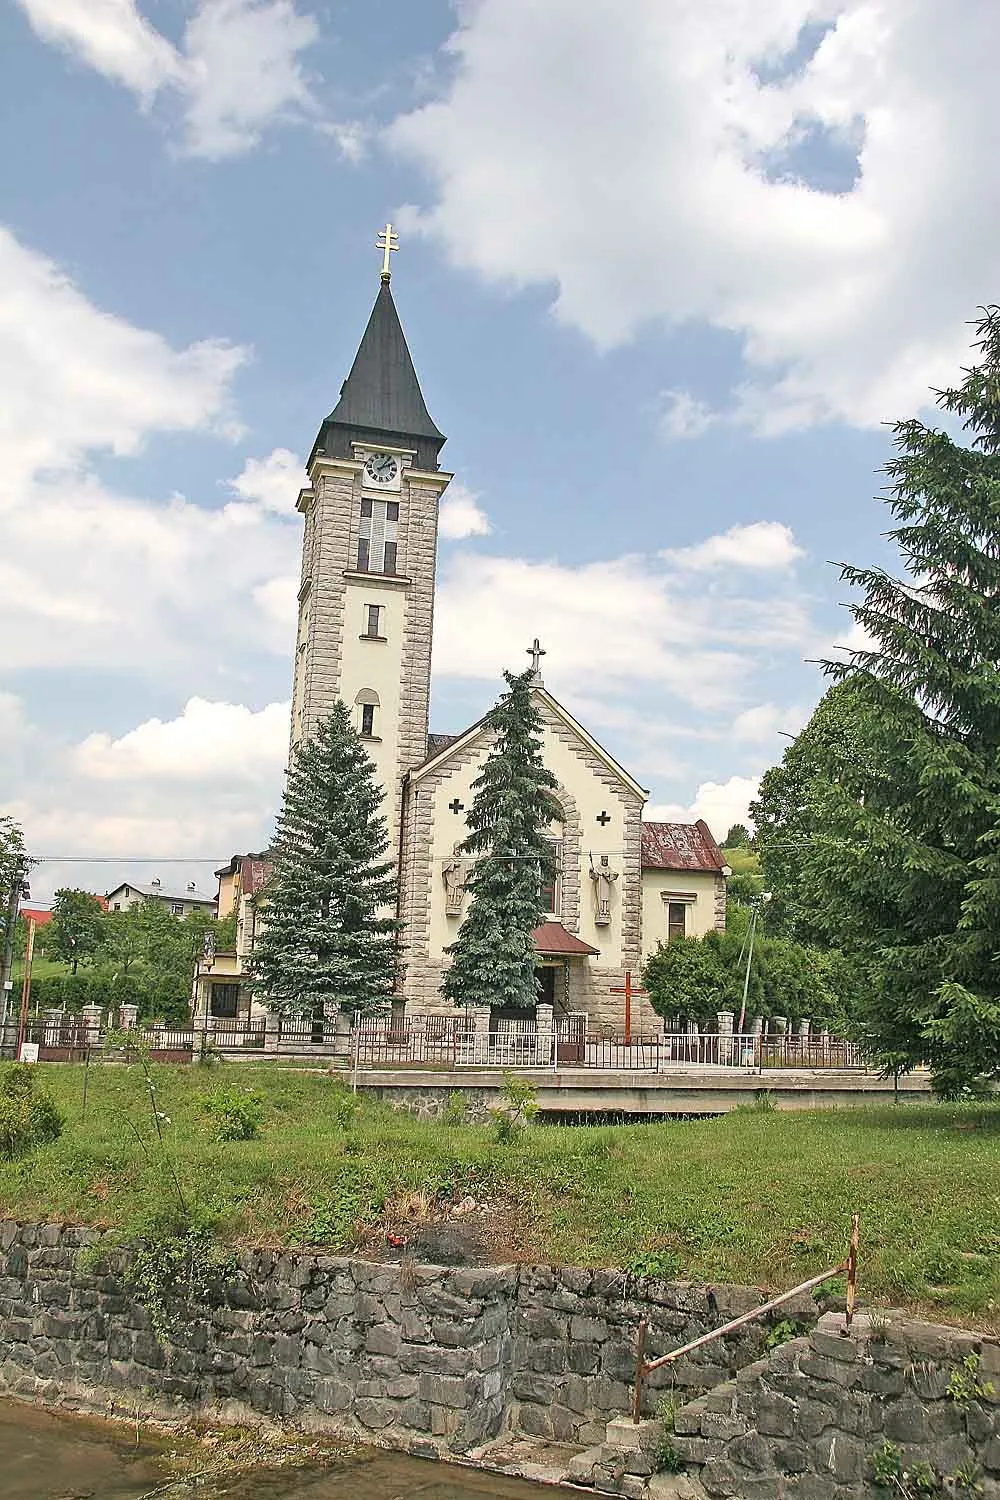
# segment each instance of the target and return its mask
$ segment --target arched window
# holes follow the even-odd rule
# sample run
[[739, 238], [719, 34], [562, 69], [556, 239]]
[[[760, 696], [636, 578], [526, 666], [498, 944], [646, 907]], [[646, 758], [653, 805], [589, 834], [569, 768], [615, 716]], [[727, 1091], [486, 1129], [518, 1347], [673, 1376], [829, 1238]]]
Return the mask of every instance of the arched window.
[[371, 689], [361, 689], [356, 696], [355, 701], [358, 711], [357, 725], [359, 732], [363, 738], [376, 738], [375, 721], [376, 711], [380, 706], [380, 701], [377, 693]]

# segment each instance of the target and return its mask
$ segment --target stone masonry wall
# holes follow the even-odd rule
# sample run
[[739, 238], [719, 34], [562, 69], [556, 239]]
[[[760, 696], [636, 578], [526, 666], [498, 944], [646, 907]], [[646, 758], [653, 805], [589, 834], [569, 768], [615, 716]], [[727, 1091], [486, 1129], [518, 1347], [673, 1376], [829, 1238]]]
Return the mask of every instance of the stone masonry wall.
[[[421, 1453], [471, 1451], [506, 1431], [552, 1437], [582, 1446], [597, 1439], [607, 1421], [629, 1409], [637, 1323], [648, 1316], [652, 1353], [699, 1335], [738, 1309], [758, 1305], [760, 1294], [750, 1289], [625, 1281], [623, 1274], [559, 1268], [490, 1267], [471, 1269], [371, 1263], [315, 1254], [244, 1251], [237, 1272], [199, 1306], [171, 1308], [170, 1338], [162, 1343], [124, 1281], [122, 1251], [95, 1260], [98, 1232], [80, 1227], [0, 1224], [0, 1392], [106, 1412], [110, 1403], [169, 1419], [197, 1413], [233, 1423], [278, 1417], [308, 1429], [329, 1429]], [[678, 1384], [701, 1389], [728, 1377], [761, 1354], [766, 1330], [756, 1327], [675, 1371]], [[651, 1410], [660, 1394], [652, 1381], [646, 1398]]]
[[[856, 1320], [850, 1338], [843, 1334], [844, 1317], [832, 1313], [821, 1320], [810, 1336], [792, 1341], [676, 1413], [672, 1442], [710, 1496], [762, 1500], [866, 1500], [874, 1496], [946, 1494], [1000, 1500], [1000, 1346], [995, 1339], [962, 1330], [919, 1323], [895, 1316], [874, 1328], [865, 1316]], [[874, 1456], [882, 1451], [882, 1463], [910, 1472], [911, 1477], [877, 1484]], [[632, 1494], [624, 1480], [614, 1493]]]

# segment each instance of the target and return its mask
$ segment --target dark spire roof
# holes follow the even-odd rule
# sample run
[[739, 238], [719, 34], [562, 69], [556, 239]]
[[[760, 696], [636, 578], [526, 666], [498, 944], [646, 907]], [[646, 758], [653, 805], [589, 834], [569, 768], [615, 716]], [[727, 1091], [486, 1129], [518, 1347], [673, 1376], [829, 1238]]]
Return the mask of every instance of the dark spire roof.
[[438, 453], [445, 440], [427, 412], [387, 278], [384, 274], [376, 301], [349, 374], [342, 388], [338, 403], [321, 428], [309, 462], [321, 450], [336, 457], [352, 457], [352, 441], [383, 442], [390, 446], [416, 448], [418, 467], [436, 470]]

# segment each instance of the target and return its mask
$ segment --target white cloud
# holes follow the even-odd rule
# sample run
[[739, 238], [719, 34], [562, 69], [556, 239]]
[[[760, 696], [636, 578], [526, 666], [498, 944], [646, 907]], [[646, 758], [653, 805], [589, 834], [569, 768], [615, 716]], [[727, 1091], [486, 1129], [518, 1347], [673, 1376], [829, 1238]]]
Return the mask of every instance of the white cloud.
[[146, 102], [167, 82], [181, 82], [184, 68], [175, 49], [138, 11], [133, 0], [19, 0], [37, 34], [43, 39], [79, 55], [84, 61], [107, 77], [123, 84]]
[[805, 553], [797, 544], [790, 528], [778, 522], [761, 521], [732, 527], [724, 533], [709, 537], [704, 542], [690, 547], [665, 551], [663, 555], [679, 567], [694, 570], [713, 569], [726, 566], [753, 569], [785, 569]]
[[203, 0], [186, 30], [185, 43], [189, 75], [186, 115], [187, 145], [191, 154], [217, 160], [243, 152], [257, 144], [264, 128], [276, 121], [311, 112], [315, 107], [298, 55], [318, 40], [319, 28], [313, 17], [298, 14], [291, 0]]
[[28, 477], [43, 470], [69, 470], [77, 465], [84, 451], [108, 450], [117, 454], [136, 453], [148, 432], [219, 428], [231, 415], [228, 384], [246, 357], [246, 351], [220, 340], [203, 340], [177, 352], [158, 334], [136, 328], [90, 304], [51, 260], [21, 244], [0, 225], [0, 439], [4, 460], [0, 476], [0, 509], [5, 492], [15, 494]]
[[763, 703], [743, 711], [735, 717], [731, 729], [731, 736], [738, 741], [754, 743], [774, 742], [777, 736], [791, 737], [797, 734], [806, 720], [809, 712], [801, 706], [781, 707], [772, 703]]
[[[558, 690], [610, 697], [655, 693], [658, 714], [665, 694], [684, 704], [720, 709], [744, 703], [758, 650], [765, 645], [798, 656], [807, 627], [801, 600], [792, 592], [756, 600], [725, 592], [722, 579], [712, 592], [667, 562], [636, 556], [575, 566], [460, 553], [446, 564], [440, 584], [435, 617], [435, 671], [447, 676], [498, 679], [501, 669], [519, 660], [519, 649], [537, 634], [548, 651], [542, 667]], [[511, 621], [525, 634], [523, 644], [511, 639]]]
[[195, 666], [203, 686], [217, 686], [218, 661], [237, 649], [289, 649], [289, 637], [264, 610], [248, 607], [254, 591], [295, 572], [299, 529], [269, 512], [278, 481], [264, 460], [256, 500], [207, 511], [177, 495], [163, 504], [115, 493], [88, 472], [87, 456], [94, 451], [134, 454], [154, 432], [230, 432], [235, 424], [229, 382], [246, 357], [244, 350], [210, 339], [176, 351], [163, 338], [96, 308], [53, 264], [0, 229], [0, 626], [6, 670], [101, 665], [106, 672], [155, 671], [184, 682]]
[[[297, 13], [293, 0], [200, 0], [186, 27], [183, 50], [176, 49], [139, 11], [134, 0], [18, 0], [40, 38], [64, 47], [111, 80], [126, 85], [146, 106], [159, 94], [167, 93], [179, 100], [183, 115], [184, 147], [188, 154], [218, 160], [250, 150], [258, 143], [265, 128], [279, 121], [316, 116], [317, 108], [298, 56], [318, 39], [319, 29], [313, 17]], [[346, 157], [357, 148], [350, 126], [329, 126], [344, 133], [340, 146]]]
[[457, 540], [475, 536], [489, 535], [492, 529], [488, 516], [478, 504], [479, 497], [458, 481], [452, 481], [442, 500], [439, 511], [439, 534], [447, 540]]
[[664, 436], [672, 440], [691, 440], [701, 438], [721, 419], [707, 404], [686, 390], [672, 390], [664, 392], [664, 407], [660, 420], [660, 429]]
[[[704, 323], [734, 335], [742, 347], [746, 372], [727, 415], [767, 434], [833, 420], [868, 427], [915, 410], [956, 371], [969, 343], [965, 320], [991, 295], [1000, 262], [1000, 170], [983, 122], [992, 106], [1000, 11], [991, 0], [970, 0], [950, 8], [945, 39], [937, 0], [888, 5], [866, 0], [632, 0], [480, 0], [462, 8], [437, 98], [393, 122], [388, 141], [430, 175], [433, 186], [423, 207], [408, 209], [408, 221], [439, 241], [453, 262], [509, 287], [555, 285], [555, 313], [604, 348], [628, 340], [649, 322]], [[830, 191], [805, 175], [819, 154], [840, 160], [840, 179]], [[805, 26], [827, 29], [812, 56], [800, 66], [792, 58]], [[680, 432], [710, 419], [700, 406], [683, 399], [674, 408]]]
[[738, 821], [749, 825], [749, 804], [756, 797], [760, 778], [736, 775], [721, 783], [707, 781], [698, 786], [694, 800], [688, 805], [676, 803], [649, 805], [643, 816], [650, 821], [674, 821], [691, 822], [704, 818], [717, 841], [721, 843], [730, 827]]
[[184, 781], [273, 782], [286, 762], [289, 737], [289, 703], [273, 703], [256, 713], [242, 705], [208, 701], [196, 697], [189, 700], [178, 718], [166, 721], [153, 717], [116, 739], [105, 731], [89, 735], [73, 752], [73, 765], [82, 776], [117, 782], [141, 779], [146, 783]]
[[260, 459], [249, 458], [241, 473], [229, 482], [229, 488], [244, 500], [258, 504], [266, 511], [281, 515], [295, 515], [298, 496], [306, 480], [303, 461], [287, 448], [276, 448], [267, 457]]

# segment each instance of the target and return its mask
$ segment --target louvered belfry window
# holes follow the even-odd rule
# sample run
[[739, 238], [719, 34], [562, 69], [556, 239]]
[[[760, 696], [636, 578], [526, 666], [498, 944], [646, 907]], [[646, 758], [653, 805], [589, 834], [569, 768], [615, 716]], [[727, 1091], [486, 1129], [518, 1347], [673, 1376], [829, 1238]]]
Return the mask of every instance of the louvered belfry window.
[[398, 502], [363, 498], [361, 502], [361, 516], [358, 546], [357, 567], [359, 571], [392, 574], [396, 572], [396, 564], [399, 506]]

